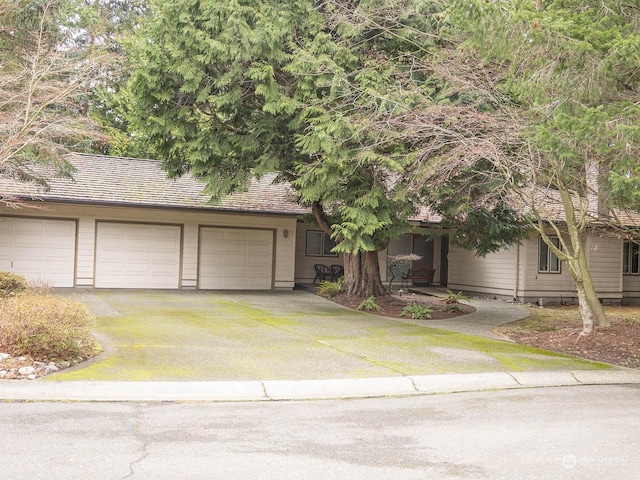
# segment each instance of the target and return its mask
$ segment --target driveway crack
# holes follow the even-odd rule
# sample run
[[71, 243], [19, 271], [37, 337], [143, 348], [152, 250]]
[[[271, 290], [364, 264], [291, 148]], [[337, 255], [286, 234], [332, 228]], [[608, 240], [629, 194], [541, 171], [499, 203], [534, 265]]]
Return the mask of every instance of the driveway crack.
[[148, 448], [149, 444], [145, 436], [141, 433], [140, 426], [143, 409], [147, 404], [136, 404], [134, 410], [124, 421], [125, 426], [132, 436], [140, 441], [141, 445], [139, 449], [140, 454], [131, 461], [128, 466], [129, 468], [129, 473], [121, 478], [121, 480], [132, 478], [135, 474], [135, 466], [145, 460], [149, 455]]

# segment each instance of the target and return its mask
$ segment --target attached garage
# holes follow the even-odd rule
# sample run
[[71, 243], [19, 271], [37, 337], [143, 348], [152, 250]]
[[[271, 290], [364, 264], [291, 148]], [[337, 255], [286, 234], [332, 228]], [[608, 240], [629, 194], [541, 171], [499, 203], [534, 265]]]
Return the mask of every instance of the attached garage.
[[0, 270], [16, 273], [24, 276], [31, 281], [43, 281], [54, 287], [73, 287], [75, 274], [76, 242], [76, 220], [0, 217]]
[[266, 230], [231, 228], [201, 227], [199, 237], [199, 274], [198, 285], [200, 289], [271, 289], [273, 285], [273, 248], [274, 234], [272, 230]]
[[96, 227], [95, 288], [136, 288], [179, 289], [181, 240], [181, 227], [176, 225], [118, 223], [98, 221]]

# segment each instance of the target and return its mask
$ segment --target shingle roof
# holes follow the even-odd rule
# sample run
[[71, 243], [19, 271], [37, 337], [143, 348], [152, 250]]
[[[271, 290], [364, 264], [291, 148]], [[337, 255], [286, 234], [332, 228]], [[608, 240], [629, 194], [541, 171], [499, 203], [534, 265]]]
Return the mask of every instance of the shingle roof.
[[[549, 188], [538, 188], [532, 191], [531, 189], [523, 191], [523, 196], [513, 198], [513, 206], [527, 214], [532, 214], [532, 201], [536, 206], [539, 214], [546, 221], [561, 224], [566, 222], [565, 210], [559, 191]], [[595, 207], [589, 205], [588, 198], [572, 196], [572, 201], [579, 219], [589, 224], [593, 227], [604, 227], [612, 230], [617, 226], [628, 228], [640, 228], [640, 213], [629, 209], [615, 208], [610, 210], [606, 216], [600, 217], [593, 211]], [[584, 219], [581, 212], [585, 212]]]
[[247, 192], [228, 195], [218, 204], [209, 203], [210, 197], [203, 194], [204, 184], [190, 175], [185, 175], [176, 179], [168, 179], [159, 161], [153, 160], [74, 153], [67, 156], [68, 161], [78, 170], [73, 174], [73, 179], [63, 178], [48, 178], [50, 189], [46, 191], [37, 185], [0, 177], [0, 191], [4, 197], [12, 197], [22, 200], [37, 200], [79, 203], [215, 210], [286, 214], [298, 215], [309, 211], [297, 203], [295, 193], [288, 185], [281, 183], [274, 183], [275, 174], [265, 176], [258, 180], [253, 180]]

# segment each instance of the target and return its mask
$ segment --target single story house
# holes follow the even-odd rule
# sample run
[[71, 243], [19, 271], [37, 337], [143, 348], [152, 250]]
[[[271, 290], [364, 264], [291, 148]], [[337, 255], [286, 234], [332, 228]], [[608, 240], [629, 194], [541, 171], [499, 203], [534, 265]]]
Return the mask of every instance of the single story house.
[[294, 288], [295, 250], [297, 218], [305, 210], [296, 203], [294, 195], [286, 185], [272, 183], [273, 176], [253, 182], [246, 193], [230, 195], [218, 205], [209, 204], [209, 197], [202, 194], [203, 185], [188, 175], [174, 180], [167, 179], [158, 161], [72, 153], [68, 158], [75, 168], [74, 179], [51, 178], [49, 191], [40, 191], [32, 184], [1, 178], [0, 187], [4, 197], [25, 204], [22, 208], [0, 206], [0, 270], [19, 273], [31, 280], [43, 280], [56, 287], [191, 289], [289, 289]]
[[[285, 184], [273, 183], [273, 175], [253, 181], [247, 192], [230, 195], [217, 204], [210, 203], [201, 183], [188, 175], [168, 180], [158, 161], [87, 154], [72, 154], [67, 158], [77, 168], [73, 179], [51, 178], [48, 191], [7, 178], [0, 178], [0, 186], [5, 202], [0, 205], [0, 270], [21, 273], [31, 280], [42, 280], [56, 287], [186, 289], [292, 289], [297, 284], [312, 284], [315, 277], [314, 264], [341, 265], [342, 259], [331, 251], [332, 241], [323, 231], [298, 220], [307, 210], [297, 203], [295, 193]], [[387, 250], [379, 252], [382, 278], [396, 289], [409, 268], [435, 270], [433, 284], [485, 296], [529, 302], [554, 302], [575, 299], [572, 277], [538, 237], [483, 258], [449, 243], [446, 232], [440, 231], [439, 218], [423, 209], [416, 220], [416, 231], [429, 230], [433, 235], [408, 234], [392, 241]], [[587, 241], [589, 263], [598, 293], [602, 301], [640, 303], [640, 269], [638, 244], [611, 237], [593, 235]], [[412, 253], [421, 258], [410, 263], [395, 263], [394, 258]], [[24, 207], [18, 209], [7, 203], [7, 199]]]

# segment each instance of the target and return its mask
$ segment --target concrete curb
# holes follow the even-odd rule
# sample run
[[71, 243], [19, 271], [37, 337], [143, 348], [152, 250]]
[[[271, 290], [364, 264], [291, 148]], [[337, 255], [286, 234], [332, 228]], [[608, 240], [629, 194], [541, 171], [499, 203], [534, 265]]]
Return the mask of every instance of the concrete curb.
[[228, 381], [206, 382], [131, 382], [13, 381], [3, 382], [0, 391], [0, 401], [67, 401], [90, 402], [227, 402], [342, 399], [396, 396], [409, 396], [506, 389], [563, 386], [619, 384], [640, 384], [640, 370], [614, 370], [542, 371], [532, 372], [495, 372], [476, 374], [457, 374], [355, 379], [284, 381]]

